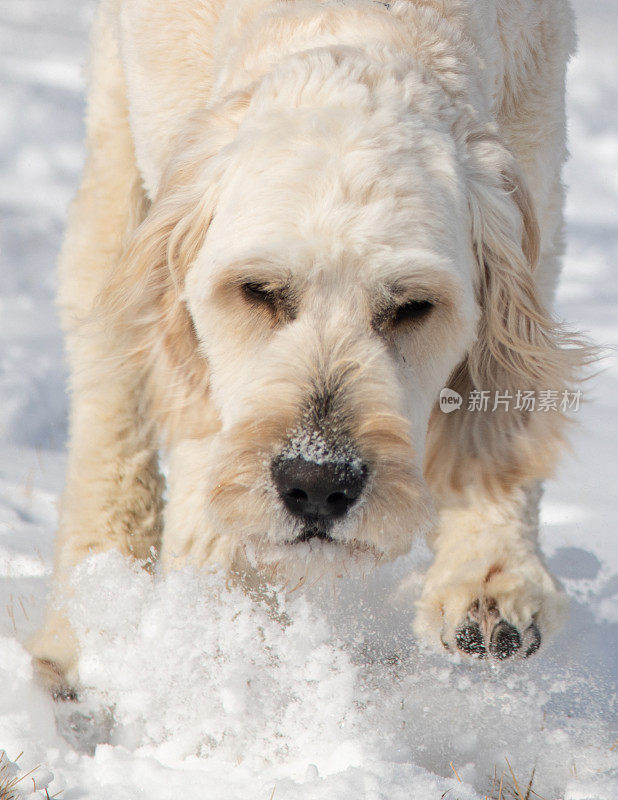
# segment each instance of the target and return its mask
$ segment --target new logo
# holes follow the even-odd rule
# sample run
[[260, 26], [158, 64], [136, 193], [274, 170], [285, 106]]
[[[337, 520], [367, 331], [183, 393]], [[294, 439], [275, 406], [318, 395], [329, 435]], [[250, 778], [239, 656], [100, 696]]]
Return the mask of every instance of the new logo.
[[458, 409], [462, 406], [463, 400], [462, 396], [457, 392], [451, 389], [445, 387], [440, 391], [439, 400], [440, 409], [444, 413], [450, 413]]

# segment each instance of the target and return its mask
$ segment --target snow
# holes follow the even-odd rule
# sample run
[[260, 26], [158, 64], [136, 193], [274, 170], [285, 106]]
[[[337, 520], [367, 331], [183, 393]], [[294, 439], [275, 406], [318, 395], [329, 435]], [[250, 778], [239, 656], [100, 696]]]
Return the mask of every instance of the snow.
[[[57, 499], [62, 486], [67, 428], [62, 343], [54, 311], [55, 263], [69, 199], [74, 192], [83, 155], [83, 67], [93, 6], [89, 0], [4, 0], [0, 6], [0, 628], [0, 749], [0, 779], [23, 776], [13, 791], [21, 798], [61, 794], [63, 798], [226, 800], [422, 800], [442, 797], [479, 799], [503, 782], [502, 797], [514, 797], [510, 765], [524, 795], [534, 767], [534, 790], [548, 800], [610, 800], [618, 795], [618, 757], [614, 746], [618, 611], [618, 549], [613, 545], [618, 507], [614, 470], [618, 451], [618, 370], [611, 350], [600, 375], [586, 388], [572, 453], [547, 487], [542, 509], [541, 547], [572, 600], [567, 628], [533, 659], [498, 665], [471, 663], [422, 650], [410, 634], [410, 612], [389, 602], [392, 586], [410, 569], [419, 577], [430, 556], [421, 541], [408, 557], [369, 576], [305, 592], [250, 598], [216, 572], [180, 572], [163, 579], [138, 571], [112, 553], [93, 558], [80, 568], [72, 614], [84, 642], [82, 672], [93, 689], [77, 704], [54, 704], [35, 684], [23, 641], [40, 622], [50, 579]], [[618, 17], [614, 0], [577, 1], [581, 50], [571, 66], [569, 86], [570, 146], [567, 259], [558, 304], [561, 315], [609, 347], [618, 344], [617, 285], [611, 271], [618, 256], [618, 82], [613, 35]]]
[[338, 464], [348, 464], [354, 469], [359, 471], [362, 466], [362, 461], [351, 445], [340, 445], [336, 448], [324, 438], [322, 433], [318, 431], [312, 431], [305, 428], [290, 433], [290, 442], [281, 455], [282, 459], [299, 459], [316, 464], [322, 464], [326, 462]]

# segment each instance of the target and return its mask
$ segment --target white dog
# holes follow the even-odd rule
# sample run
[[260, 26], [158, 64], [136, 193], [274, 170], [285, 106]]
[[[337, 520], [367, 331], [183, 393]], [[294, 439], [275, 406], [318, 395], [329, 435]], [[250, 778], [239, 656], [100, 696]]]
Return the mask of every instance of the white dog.
[[[551, 472], [563, 439], [565, 404], [538, 405], [539, 394], [556, 399], [571, 389], [590, 353], [549, 315], [562, 247], [562, 166], [565, 156], [564, 78], [573, 37], [567, 0], [167, 0], [103, 0], [95, 26], [88, 112], [88, 157], [62, 254], [60, 302], [72, 374], [71, 444], [55, 566], [55, 597], [44, 629], [31, 643], [39, 668], [57, 693], [77, 682], [77, 645], [60, 607], [69, 591], [70, 569], [91, 552], [115, 548], [150, 565], [159, 551], [164, 565], [221, 563], [244, 580], [294, 580], [359, 561], [391, 559], [406, 552], [418, 531], [430, 532], [436, 555], [418, 605], [417, 632], [431, 642], [478, 656], [530, 655], [559, 618], [563, 599], [536, 551], [536, 514], [541, 480]], [[170, 471], [165, 512], [156, 455], [162, 445], [169, 450]], [[436, 401], [446, 385], [463, 397], [461, 408], [446, 415]], [[472, 397], [491, 397], [487, 409], [475, 410]]]

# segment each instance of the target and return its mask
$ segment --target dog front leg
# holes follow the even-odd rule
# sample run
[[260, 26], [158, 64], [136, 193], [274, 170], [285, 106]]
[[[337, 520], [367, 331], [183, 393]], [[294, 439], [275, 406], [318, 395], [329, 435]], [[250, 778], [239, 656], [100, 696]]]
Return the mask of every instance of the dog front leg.
[[159, 473], [157, 452], [150, 428], [142, 417], [139, 406], [139, 391], [126, 376], [110, 373], [95, 381], [90, 378], [93, 364], [114, 363], [107, 343], [77, 333], [69, 336], [73, 378], [70, 429], [71, 436], [65, 489], [61, 500], [51, 600], [43, 629], [30, 640], [29, 647], [41, 678], [56, 694], [66, 694], [66, 687], [74, 685], [77, 679], [77, 644], [66, 617], [66, 607], [72, 592], [70, 581], [73, 567], [91, 554], [112, 549], [139, 560], [151, 560], [156, 556], [161, 530], [161, 498], [163, 480]]
[[215, 436], [181, 440], [171, 447], [169, 458], [168, 494], [165, 511], [165, 521], [161, 552], [161, 566], [166, 571], [180, 568], [186, 565], [198, 568], [216, 564], [229, 570], [234, 567], [236, 547], [230, 535], [221, 532], [209, 509], [209, 477], [213, 459], [216, 458]]
[[57, 694], [67, 693], [77, 676], [77, 644], [65, 613], [72, 567], [91, 553], [116, 548], [127, 556], [147, 560], [159, 543], [162, 479], [158, 472], [156, 430], [149, 419], [142, 378], [123, 361], [122, 331], [114, 332], [111, 315], [95, 301], [118, 265], [128, 237], [144, 216], [146, 205], [134, 157], [122, 69], [114, 31], [114, 3], [102, 3], [95, 26], [88, 110], [88, 154], [80, 188], [72, 207], [59, 266], [60, 280], [59, 301], [71, 376], [70, 446], [65, 490], [62, 497], [54, 569], [52, 598], [43, 628], [27, 643], [42, 680]]
[[437, 528], [432, 537], [435, 560], [427, 574], [422, 594], [417, 606], [415, 629], [418, 635], [435, 645], [441, 643], [446, 649], [479, 657], [490, 655], [500, 660], [516, 655], [527, 657], [538, 649], [543, 638], [559, 625], [567, 602], [544, 565], [537, 547], [538, 507], [541, 491], [539, 483], [526, 489], [519, 489], [497, 501], [470, 489], [464, 503], [442, 508]]

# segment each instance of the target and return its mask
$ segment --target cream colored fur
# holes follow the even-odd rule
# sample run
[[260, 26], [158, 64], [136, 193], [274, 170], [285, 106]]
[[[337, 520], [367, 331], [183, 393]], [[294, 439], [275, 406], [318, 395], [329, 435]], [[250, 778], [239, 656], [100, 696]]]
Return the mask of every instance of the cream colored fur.
[[[440, 414], [435, 401], [442, 386], [508, 390], [569, 389], [588, 353], [549, 314], [562, 248], [562, 164], [565, 157], [564, 70], [573, 42], [570, 8], [565, 0], [407, 0], [393, 2], [292, 0], [102, 0], [94, 32], [88, 108], [88, 158], [62, 250], [60, 303], [71, 369], [71, 444], [58, 538], [54, 597], [45, 629], [32, 641], [32, 651], [55, 690], [77, 681], [77, 647], [62, 611], [72, 567], [89, 553], [112, 548], [150, 564], [160, 548], [164, 565], [219, 562], [233, 570], [296, 581], [357, 560], [366, 565], [407, 552], [414, 536], [433, 527], [436, 555], [419, 606], [418, 631], [430, 641], [454, 648], [461, 621], [474, 616], [489, 642], [494, 624], [502, 618], [521, 631], [555, 628], [562, 602], [536, 551], [535, 484], [552, 472], [566, 423], [563, 414]], [[299, 531], [273, 491], [268, 465], [276, 454], [309, 436], [319, 452], [324, 424], [338, 440], [351, 441], [371, 469], [362, 499], [334, 529], [336, 543], [289, 544]], [[429, 317], [395, 329], [392, 308], [410, 298], [434, 303]], [[170, 474], [164, 526], [156, 451], [163, 445], [170, 450]], [[242, 286], [256, 281], [278, 299], [272, 309], [249, 303]]]

